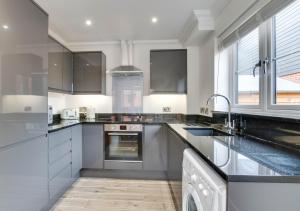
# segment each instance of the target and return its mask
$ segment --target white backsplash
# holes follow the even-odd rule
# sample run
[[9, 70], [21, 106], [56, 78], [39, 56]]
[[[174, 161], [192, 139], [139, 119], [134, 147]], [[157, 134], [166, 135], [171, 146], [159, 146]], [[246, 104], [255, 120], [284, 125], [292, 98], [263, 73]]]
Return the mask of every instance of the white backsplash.
[[112, 101], [112, 107], [113, 113], [143, 113], [143, 75], [141, 74], [139, 75], [130, 76], [124, 75], [114, 75], [112, 78], [112, 96], [113, 94]]
[[[49, 99], [48, 100], [48, 104], [53, 106], [53, 113], [56, 114], [60, 113], [62, 109], [67, 108], [74, 108], [83, 106], [90, 107], [94, 107], [97, 114], [98, 113], [112, 113], [112, 96], [96, 95], [69, 95], [57, 93], [50, 93], [49, 91], [48, 95]], [[163, 95], [152, 95], [143, 97], [143, 113], [163, 113], [163, 107], [170, 107], [171, 111], [170, 113], [178, 113], [187, 114], [187, 95], [180, 95], [176, 94], [172, 95]]]

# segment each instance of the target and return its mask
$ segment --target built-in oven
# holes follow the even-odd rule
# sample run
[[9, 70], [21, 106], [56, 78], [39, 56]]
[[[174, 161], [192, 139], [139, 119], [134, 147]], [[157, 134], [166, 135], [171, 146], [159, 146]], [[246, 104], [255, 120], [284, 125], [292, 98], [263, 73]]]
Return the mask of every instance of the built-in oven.
[[143, 125], [139, 124], [107, 124], [104, 126], [105, 136], [105, 153], [104, 165], [105, 169], [135, 170], [142, 169], [143, 153]]

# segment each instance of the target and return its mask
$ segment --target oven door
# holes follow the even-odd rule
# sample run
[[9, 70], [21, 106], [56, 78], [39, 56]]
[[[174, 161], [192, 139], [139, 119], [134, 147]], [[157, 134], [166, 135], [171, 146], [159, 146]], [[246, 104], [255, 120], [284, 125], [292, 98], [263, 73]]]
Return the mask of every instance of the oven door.
[[142, 132], [105, 132], [105, 160], [109, 160], [130, 161], [142, 161], [142, 147], [143, 137]]

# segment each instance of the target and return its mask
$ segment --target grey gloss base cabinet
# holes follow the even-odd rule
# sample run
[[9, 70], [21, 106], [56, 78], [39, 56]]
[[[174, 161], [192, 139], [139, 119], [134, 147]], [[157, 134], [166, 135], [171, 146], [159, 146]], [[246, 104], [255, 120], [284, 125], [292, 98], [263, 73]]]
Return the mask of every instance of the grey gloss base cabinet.
[[73, 127], [57, 131], [49, 134], [49, 149], [48, 153], [49, 157], [49, 161], [48, 165], [49, 171], [48, 175], [49, 189], [49, 207], [54, 204], [79, 176], [82, 165], [82, 125], [74, 126]]
[[167, 169], [167, 133], [166, 128], [162, 125], [146, 125], [144, 129], [144, 136], [143, 157], [143, 169], [146, 171], [166, 171]]
[[85, 124], [83, 127], [83, 170], [81, 176], [94, 177], [128, 178], [141, 179], [166, 179], [165, 173], [167, 169], [167, 146], [166, 131], [164, 125], [145, 125], [144, 129], [143, 148], [143, 168], [138, 170], [126, 169], [119, 170], [113, 169], [105, 169], [104, 162], [104, 138], [103, 125]]
[[103, 125], [99, 124], [86, 124], [84, 125], [83, 126], [83, 151], [82, 149], [83, 157], [83, 168], [86, 169], [93, 169], [98, 170], [103, 169], [104, 155], [104, 144], [103, 140], [104, 138], [103, 129]]
[[0, 179], [0, 210], [18, 211], [20, 210], [24, 211], [43, 210], [46, 206], [48, 202], [48, 169], [47, 164], [48, 160], [46, 156], [48, 152], [48, 140], [46, 136], [43, 136], [28, 140], [10, 146], [4, 147], [0, 149], [0, 172], [1, 170]]
[[167, 138], [168, 144], [167, 142], [168, 153], [167, 176], [170, 188], [173, 196], [174, 196], [175, 205], [179, 211], [180, 209], [181, 211], [182, 203], [182, 171], [183, 153], [186, 148], [188, 148], [188, 145], [182, 141], [182, 139], [174, 132], [170, 129], [168, 129]]

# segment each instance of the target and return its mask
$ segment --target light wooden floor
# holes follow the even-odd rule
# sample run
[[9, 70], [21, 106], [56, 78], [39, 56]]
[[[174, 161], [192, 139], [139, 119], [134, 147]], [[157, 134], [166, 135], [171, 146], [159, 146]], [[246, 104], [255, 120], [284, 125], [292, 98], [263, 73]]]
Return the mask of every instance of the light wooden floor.
[[175, 209], [167, 181], [132, 180], [113, 179], [85, 178], [81, 178], [76, 182], [75, 182], [70, 190], [68, 190], [52, 209], [52, 211], [175, 211]]

